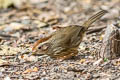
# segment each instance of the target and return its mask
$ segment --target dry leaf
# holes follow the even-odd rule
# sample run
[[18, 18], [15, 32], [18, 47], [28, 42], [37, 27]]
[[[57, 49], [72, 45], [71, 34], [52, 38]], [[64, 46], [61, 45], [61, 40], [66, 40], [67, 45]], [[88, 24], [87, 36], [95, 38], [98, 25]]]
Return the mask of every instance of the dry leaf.
[[38, 68], [36, 67], [32, 68], [34, 69], [30, 69], [30, 68], [26, 70], [23, 72], [24, 74], [32, 72], [37, 72], [38, 70]]
[[82, 59], [81, 58], [80, 63], [84, 63], [86, 60], [87, 59]]
[[33, 71], [30, 69], [28, 69], [23, 72], [25, 74]]
[[37, 72], [38, 70], [37, 66], [36, 68], [35, 66], [33, 69], [34, 72]]

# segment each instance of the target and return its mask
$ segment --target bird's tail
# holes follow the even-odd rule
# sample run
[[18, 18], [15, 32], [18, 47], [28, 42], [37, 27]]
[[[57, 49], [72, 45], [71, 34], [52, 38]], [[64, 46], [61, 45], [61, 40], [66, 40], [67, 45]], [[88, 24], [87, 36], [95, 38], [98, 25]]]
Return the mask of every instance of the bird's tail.
[[94, 22], [99, 19], [106, 13], [108, 12], [106, 10], [103, 10], [99, 11], [99, 12], [95, 14], [86, 21], [84, 22], [82, 26], [86, 28], [89, 28], [93, 22]]

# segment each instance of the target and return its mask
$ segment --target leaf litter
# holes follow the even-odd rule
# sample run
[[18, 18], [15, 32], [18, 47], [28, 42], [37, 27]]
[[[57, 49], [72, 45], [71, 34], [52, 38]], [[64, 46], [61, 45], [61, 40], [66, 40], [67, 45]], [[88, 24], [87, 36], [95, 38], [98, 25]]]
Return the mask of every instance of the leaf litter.
[[[35, 55], [29, 56], [30, 52], [34, 42], [41, 38], [50, 35], [53, 31], [54, 33], [54, 29], [58, 29], [60, 28], [56, 26], [62, 26], [72, 24], [80, 24], [95, 12], [99, 11], [101, 8], [109, 10], [110, 14], [106, 14], [100, 21], [95, 23], [93, 28], [99, 27], [107, 25], [107, 21], [112, 24], [116, 19], [119, 15], [119, 10], [120, 12], [119, 5], [119, 0], [110, 0], [112, 1], [106, 0], [99, 1], [97, 0], [94, 1], [90, 0], [40, 0], [42, 1], [36, 0], [37, 1], [29, 0], [35, 2], [30, 4], [23, 7], [18, 6], [18, 9], [14, 8], [9, 8], [8, 6], [4, 7], [6, 10], [2, 9], [0, 12], [0, 45], [0, 79], [3, 80], [23, 80], [69, 80], [105, 80], [109, 80], [120, 79], [120, 61], [119, 59], [111, 60], [106, 60], [98, 59], [97, 61], [97, 55], [101, 44], [104, 31], [104, 27], [98, 31], [92, 33], [88, 33], [85, 37], [83, 41], [80, 46], [78, 55], [67, 60], [62, 61], [53, 59], [52, 60], [49, 56], [43, 57], [43, 55], [39, 56], [33, 56]], [[114, 7], [112, 6], [115, 5]], [[89, 32], [90, 28], [88, 31]]]

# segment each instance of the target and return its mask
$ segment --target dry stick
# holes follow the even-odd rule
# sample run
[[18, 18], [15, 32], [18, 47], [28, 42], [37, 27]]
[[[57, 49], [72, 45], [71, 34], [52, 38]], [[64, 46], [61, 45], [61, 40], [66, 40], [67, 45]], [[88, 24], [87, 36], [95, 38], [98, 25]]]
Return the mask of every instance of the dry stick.
[[89, 34], [101, 31], [103, 29], [107, 27], [105, 26], [101, 26], [103, 27], [97, 27], [90, 29], [88, 29], [87, 34]]
[[13, 38], [18, 38], [16, 36], [12, 36], [7, 34], [0, 34], [1, 37]]

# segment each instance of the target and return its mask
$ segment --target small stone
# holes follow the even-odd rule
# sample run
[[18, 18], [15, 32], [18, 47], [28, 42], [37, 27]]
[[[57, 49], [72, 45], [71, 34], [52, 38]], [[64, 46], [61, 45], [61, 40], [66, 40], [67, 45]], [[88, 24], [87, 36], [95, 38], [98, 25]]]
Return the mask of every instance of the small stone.
[[37, 25], [36, 27], [40, 28], [47, 27], [49, 25], [47, 23], [38, 21], [37, 19], [35, 22], [34, 20], [34, 24], [38, 24]]
[[3, 79], [6, 80], [11, 80], [10, 77], [7, 76]]
[[93, 66], [98, 65], [100, 64], [103, 59], [101, 57], [100, 59], [94, 62], [93, 65]]

